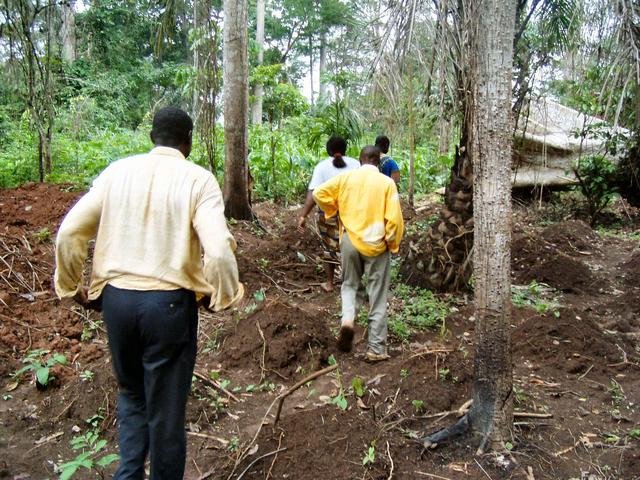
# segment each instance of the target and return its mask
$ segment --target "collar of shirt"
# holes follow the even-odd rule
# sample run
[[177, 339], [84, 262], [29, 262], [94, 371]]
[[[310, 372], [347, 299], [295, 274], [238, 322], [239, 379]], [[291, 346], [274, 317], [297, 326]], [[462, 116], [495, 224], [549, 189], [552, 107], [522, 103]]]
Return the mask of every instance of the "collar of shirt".
[[149, 154], [156, 155], [163, 155], [178, 158], [184, 160], [185, 158], [183, 154], [179, 150], [175, 148], [163, 146], [157, 146], [151, 150]]
[[364, 164], [359, 168], [371, 168], [376, 170], [377, 171], [378, 169], [379, 168], [374, 165], [370, 164]]

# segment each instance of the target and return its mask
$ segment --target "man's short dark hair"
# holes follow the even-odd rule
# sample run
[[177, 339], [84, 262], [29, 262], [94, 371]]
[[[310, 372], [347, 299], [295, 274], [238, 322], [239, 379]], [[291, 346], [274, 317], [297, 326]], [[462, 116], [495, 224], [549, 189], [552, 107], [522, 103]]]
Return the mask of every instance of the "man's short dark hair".
[[175, 107], [164, 107], [157, 112], [154, 116], [152, 126], [151, 137], [154, 144], [164, 146], [176, 146], [190, 144], [193, 127], [193, 121], [185, 111]]
[[390, 141], [388, 137], [384, 135], [379, 135], [375, 140], [375, 146], [379, 148], [381, 152], [385, 154], [388, 153], [390, 145]]
[[380, 150], [378, 146], [370, 145], [366, 145], [368, 146], [363, 147], [360, 153], [360, 159], [361, 163], [363, 162], [377, 166], [379, 165], [380, 161]]

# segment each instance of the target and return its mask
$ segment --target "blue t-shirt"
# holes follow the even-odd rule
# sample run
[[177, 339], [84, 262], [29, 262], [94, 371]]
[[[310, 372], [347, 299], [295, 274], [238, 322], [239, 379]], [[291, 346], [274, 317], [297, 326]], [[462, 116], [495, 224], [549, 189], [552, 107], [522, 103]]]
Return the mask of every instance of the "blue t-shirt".
[[399, 171], [399, 167], [397, 163], [389, 156], [385, 156], [381, 158], [380, 171], [387, 176], [390, 177], [393, 172]]

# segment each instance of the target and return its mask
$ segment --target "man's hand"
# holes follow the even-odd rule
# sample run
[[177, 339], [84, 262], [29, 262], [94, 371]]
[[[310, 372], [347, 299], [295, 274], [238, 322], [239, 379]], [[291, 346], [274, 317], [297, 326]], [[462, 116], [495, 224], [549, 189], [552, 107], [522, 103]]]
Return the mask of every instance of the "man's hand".
[[304, 216], [300, 216], [298, 220], [298, 230], [301, 232], [305, 231], [304, 230], [305, 225], [306, 221], [306, 217]]
[[88, 294], [88, 287], [81, 287], [78, 291], [73, 297], [73, 300], [80, 305], [86, 308], [87, 307], [89, 303]]

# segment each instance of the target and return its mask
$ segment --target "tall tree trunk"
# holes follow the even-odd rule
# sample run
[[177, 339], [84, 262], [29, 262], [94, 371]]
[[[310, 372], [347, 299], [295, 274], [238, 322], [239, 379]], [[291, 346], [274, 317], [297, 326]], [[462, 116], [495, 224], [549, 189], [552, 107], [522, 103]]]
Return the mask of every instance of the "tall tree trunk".
[[224, 0], [223, 70], [224, 100], [225, 164], [224, 194], [225, 214], [228, 218], [243, 219], [252, 219], [252, 212], [249, 201], [248, 186], [248, 167], [247, 163], [248, 149], [248, 85], [247, 26], [247, 0]]
[[431, 445], [469, 428], [480, 437], [479, 454], [489, 449], [504, 450], [506, 442], [512, 441], [513, 404], [512, 389], [512, 364], [510, 334], [511, 302], [510, 275], [511, 213], [511, 157], [512, 145], [511, 86], [515, 5], [514, 0], [465, 0], [465, 6], [471, 25], [470, 83], [471, 87], [469, 150], [474, 170], [474, 214], [475, 224], [474, 243], [475, 313], [476, 319], [473, 406], [466, 416], [453, 426], [427, 437], [424, 444]]
[[70, 64], [76, 60], [76, 41], [75, 20], [74, 5], [76, 0], [68, 0], [61, 3], [61, 20], [62, 20], [60, 36], [61, 36], [62, 50], [62, 59]]
[[319, 60], [319, 91], [318, 98], [323, 99], [326, 95], [326, 82], [323, 78], [326, 68], [326, 34], [323, 30], [320, 35]]
[[[264, 58], [264, 46], [265, 0], [257, 0], [256, 31], [256, 42], [258, 46], [258, 65], [262, 65]], [[259, 126], [262, 122], [263, 108], [263, 100], [264, 90], [262, 84], [256, 84], [254, 87], [254, 95], [255, 99], [252, 108], [252, 123]]]
[[310, 34], [308, 38], [309, 48], [309, 68], [310, 90], [310, 102], [313, 107], [314, 104], [314, 84], [313, 80], [314, 68], [313, 45], [313, 38]]
[[[484, 450], [485, 444], [499, 449], [512, 438], [513, 408], [512, 385], [512, 364], [510, 334], [511, 304], [510, 263], [511, 229], [511, 182], [512, 126], [511, 105], [512, 93], [513, 49], [516, 1], [512, 0], [468, 0], [472, 11], [470, 17], [478, 20], [472, 35], [471, 76], [472, 92], [470, 146], [471, 159], [474, 166], [474, 212], [475, 224], [474, 247], [475, 308], [476, 324], [476, 352], [474, 368], [474, 403], [470, 415], [472, 429], [484, 435], [480, 450]], [[478, 15], [472, 12], [477, 7]]]
[[415, 168], [415, 142], [414, 119], [414, 114], [413, 105], [414, 101], [413, 74], [413, 64], [412, 59], [409, 59], [408, 68], [408, 80], [409, 84], [408, 93], [408, 124], [409, 150], [410, 148], [409, 157], [409, 169], [408, 198], [409, 204], [412, 208], [414, 205]]

